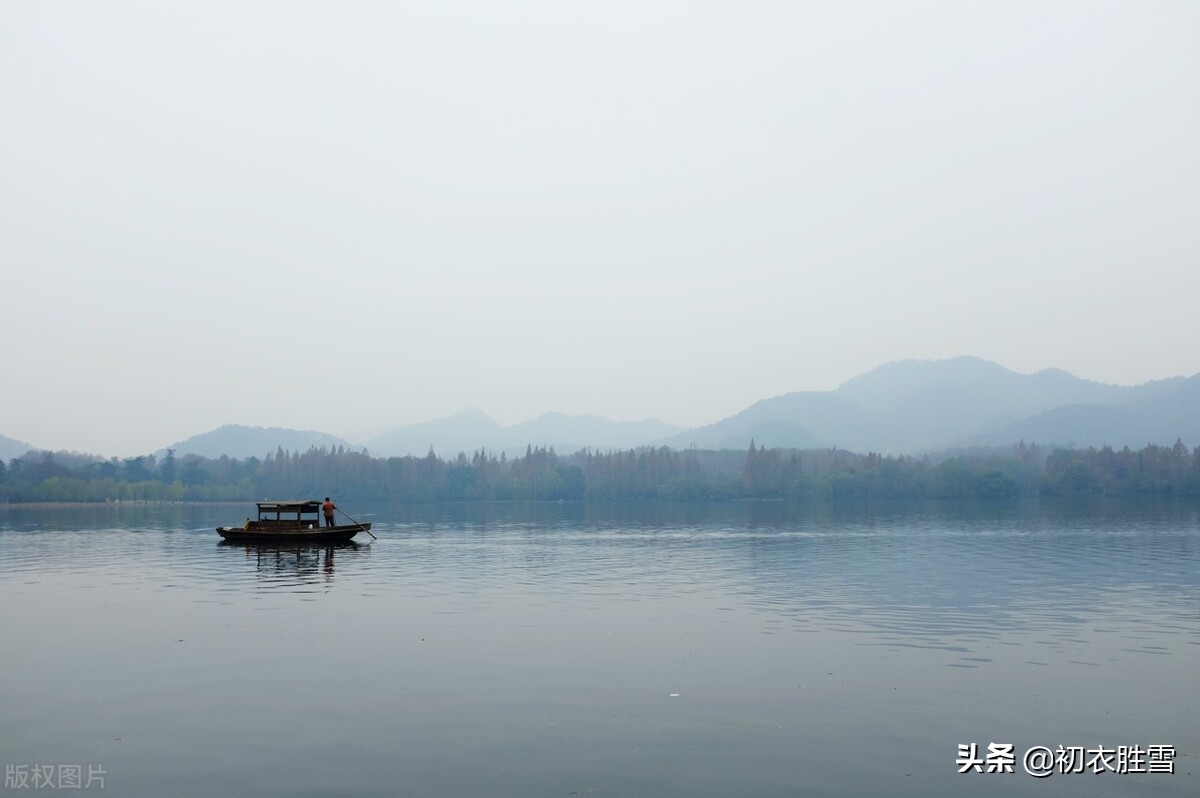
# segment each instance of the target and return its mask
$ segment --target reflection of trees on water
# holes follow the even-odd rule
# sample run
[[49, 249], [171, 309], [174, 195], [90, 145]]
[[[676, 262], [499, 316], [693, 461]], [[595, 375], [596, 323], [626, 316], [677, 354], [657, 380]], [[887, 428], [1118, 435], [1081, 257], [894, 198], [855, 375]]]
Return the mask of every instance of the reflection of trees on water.
[[300, 543], [284, 544], [237, 542], [222, 540], [218, 545], [223, 548], [243, 550], [246, 560], [253, 562], [257, 574], [265, 580], [297, 584], [331, 583], [337, 564], [346, 562], [351, 558], [365, 555], [370, 547], [352, 541], [329, 544]]

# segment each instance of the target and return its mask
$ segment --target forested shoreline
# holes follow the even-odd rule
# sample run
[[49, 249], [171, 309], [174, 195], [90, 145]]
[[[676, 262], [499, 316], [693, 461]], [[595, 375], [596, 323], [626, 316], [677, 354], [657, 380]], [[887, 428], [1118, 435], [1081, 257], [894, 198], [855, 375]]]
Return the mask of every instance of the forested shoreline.
[[1043, 451], [1037, 444], [921, 457], [860, 454], [842, 450], [780, 450], [750, 445], [746, 451], [651, 448], [601, 452], [586, 450], [563, 456], [550, 449], [529, 446], [524, 455], [511, 458], [481, 450], [444, 460], [431, 451], [425, 457], [374, 458], [364, 451], [316, 448], [301, 453], [281, 450], [262, 458], [177, 456], [169, 449], [163, 457], [103, 458], [66, 452], [31, 452], [0, 465], [0, 503], [142, 501], [251, 501], [264, 498], [310, 498], [333, 494], [343, 500], [428, 503], [458, 501], [659, 499], [663, 500], [808, 499], [836, 501], [911, 498], [1004, 498], [1065, 495], [1200, 495], [1200, 447], [1190, 450], [1179, 440], [1173, 447], [1150, 445], [1139, 450], [1102, 448]]

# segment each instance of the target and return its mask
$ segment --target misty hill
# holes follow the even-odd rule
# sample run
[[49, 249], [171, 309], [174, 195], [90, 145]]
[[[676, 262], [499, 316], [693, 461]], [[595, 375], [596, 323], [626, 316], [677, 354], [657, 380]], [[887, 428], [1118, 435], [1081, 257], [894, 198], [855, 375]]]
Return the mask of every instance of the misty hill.
[[1200, 375], [1189, 380], [1175, 378], [1133, 387], [1110, 385], [1082, 379], [1055, 368], [1025, 376], [979, 358], [963, 357], [937, 361], [907, 360], [886, 364], [852, 379], [832, 392], [793, 393], [764, 400], [721, 422], [664, 439], [662, 443], [677, 448], [745, 448], [751, 440], [769, 447], [821, 448], [834, 446], [859, 452], [920, 453], [970, 445], [1003, 445], [1022, 440], [1048, 445], [1142, 447], [1149, 443], [1173, 444], [1178, 436], [1200, 443]]
[[[601, 450], [663, 445], [678, 449], [745, 449], [751, 440], [771, 448], [836, 448], [892, 454], [934, 452], [963, 447], [1008, 445], [1019, 440], [1049, 446], [1077, 447], [1171, 445], [1178, 437], [1191, 446], [1200, 443], [1200, 376], [1171, 378], [1130, 387], [1085, 380], [1055, 368], [1025, 376], [983, 359], [965, 356], [946, 360], [906, 360], [885, 364], [845, 382], [834, 391], [791, 393], [762, 400], [725, 420], [690, 430], [658, 421], [616, 422], [596, 416], [548, 413], [535, 420], [504, 427], [478, 409], [468, 409], [444, 418], [403, 426], [354, 444], [326, 433], [229, 425], [173, 445], [177, 455], [192, 453], [210, 457], [263, 457], [279, 448], [300, 453], [312, 447], [366, 447], [373, 457], [423, 456], [431, 450], [446, 459], [483, 448], [495, 453], [522, 454], [528, 446], [554, 448], [565, 455], [586, 447]], [[27, 446], [5, 459], [23, 454]]]
[[571, 453], [585, 447], [600, 449], [627, 448], [640, 446], [677, 432], [683, 428], [655, 420], [619, 422], [592, 415], [571, 415], [555, 412], [547, 413], [535, 420], [504, 428], [480, 410], [469, 409], [441, 419], [404, 426], [370, 439], [365, 445], [373, 456], [425, 455], [431, 448], [441, 456], [452, 457], [460, 452], [471, 453], [481, 448], [494, 452], [523, 453], [527, 446], [553, 448], [564, 453]]
[[194, 436], [171, 445], [177, 457], [188, 454], [194, 454], [209, 458], [219, 458], [222, 454], [232, 458], [263, 457], [281, 447], [288, 452], [304, 452], [314, 447], [333, 448], [340, 445], [350, 447], [349, 443], [343, 439], [325, 433], [278, 428], [267, 428], [236, 425], [225, 425], [213, 431]]
[[1107, 404], [1068, 405], [1044, 411], [976, 438], [973, 443], [993, 445], [1014, 440], [1038, 441], [1074, 448], [1109, 445], [1117, 448], [1128, 445], [1133, 449], [1150, 443], [1169, 445], [1180, 439], [1192, 446], [1200, 442], [1200, 374], [1188, 379], [1179, 378], [1154, 382], [1128, 389], [1119, 401]]
[[432, 448], [435, 452], [442, 453], [472, 452], [482, 446], [493, 448], [491, 444], [503, 428], [495, 421], [480, 410], [471, 408], [461, 411], [448, 417], [402, 426], [372, 438], [365, 442], [368, 451], [375, 457], [402, 456], [406, 455], [423, 456]]
[[30, 445], [18, 440], [9, 438], [0, 434], [0, 459], [5, 461], [19, 457], [34, 448]]
[[828, 446], [826, 440], [844, 436], [843, 431], [862, 428], [862, 439], [875, 438], [882, 434], [875, 421], [853, 402], [829, 392], [798, 392], [762, 400], [730, 418], [669, 437], [660, 442], [673, 448], [686, 448], [693, 445], [701, 449], [745, 449], [751, 440], [773, 448], [813, 449]]
[[520, 423], [508, 428], [505, 434], [505, 448], [510, 451], [519, 450], [523, 452], [526, 445], [553, 447], [567, 454], [586, 447], [598, 449], [626, 449], [645, 445], [666, 435], [682, 431], [682, 427], [665, 423], [654, 419], [638, 421], [613, 421], [594, 415], [569, 415], [558, 412], [549, 412], [532, 421]]
[[[1037, 413], [1065, 405], [1107, 405], [1124, 400], [1133, 389], [1080, 379], [1057, 368], [1023, 376], [995, 363], [973, 357], [960, 357], [941, 361], [902, 361], [886, 364], [850, 380], [835, 390], [878, 420], [886, 432], [876, 445], [886, 451], [928, 451], [953, 447]], [[1057, 442], [1039, 438], [1039, 443]]]

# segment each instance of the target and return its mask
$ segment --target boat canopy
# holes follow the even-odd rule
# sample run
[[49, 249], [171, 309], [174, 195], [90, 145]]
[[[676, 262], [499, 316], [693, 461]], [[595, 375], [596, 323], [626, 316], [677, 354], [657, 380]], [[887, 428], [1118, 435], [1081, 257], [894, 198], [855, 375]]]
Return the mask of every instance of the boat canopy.
[[259, 520], [265, 520], [270, 517], [274, 517], [277, 521], [284, 516], [293, 516], [316, 515], [320, 512], [321, 502], [314, 500], [289, 500], [285, 501], [267, 501], [257, 502]]

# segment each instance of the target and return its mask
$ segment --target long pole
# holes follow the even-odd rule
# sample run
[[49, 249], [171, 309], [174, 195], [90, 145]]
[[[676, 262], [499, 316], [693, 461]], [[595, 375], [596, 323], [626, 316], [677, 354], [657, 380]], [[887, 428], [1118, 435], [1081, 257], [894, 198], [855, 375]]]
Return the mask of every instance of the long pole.
[[343, 510], [336, 508], [340, 512], [365, 531], [369, 535], [373, 538], [377, 540], [376, 536], [360, 522], [359, 522]]

